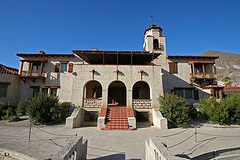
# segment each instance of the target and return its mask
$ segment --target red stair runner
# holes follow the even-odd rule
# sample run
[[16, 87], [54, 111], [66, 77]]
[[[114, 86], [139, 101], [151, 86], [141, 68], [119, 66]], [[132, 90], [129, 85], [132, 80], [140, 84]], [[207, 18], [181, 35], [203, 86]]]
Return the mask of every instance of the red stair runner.
[[128, 122], [129, 111], [127, 107], [108, 107], [107, 109], [106, 122], [106, 126], [101, 130], [132, 130], [134, 129], [130, 128], [129, 129]]

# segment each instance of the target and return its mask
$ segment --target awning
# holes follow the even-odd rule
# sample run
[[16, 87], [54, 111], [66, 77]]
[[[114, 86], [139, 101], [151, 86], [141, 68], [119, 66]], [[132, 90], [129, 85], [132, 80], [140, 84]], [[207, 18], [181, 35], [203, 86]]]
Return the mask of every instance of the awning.
[[73, 53], [77, 54], [80, 57], [85, 61], [90, 64], [126, 64], [130, 65], [133, 64], [137, 65], [141, 65], [149, 63], [160, 55], [162, 53], [152, 53], [140, 51], [101, 51], [81, 50], [73, 50]]
[[215, 62], [209, 61], [190, 61], [187, 63], [192, 64], [215, 64]]

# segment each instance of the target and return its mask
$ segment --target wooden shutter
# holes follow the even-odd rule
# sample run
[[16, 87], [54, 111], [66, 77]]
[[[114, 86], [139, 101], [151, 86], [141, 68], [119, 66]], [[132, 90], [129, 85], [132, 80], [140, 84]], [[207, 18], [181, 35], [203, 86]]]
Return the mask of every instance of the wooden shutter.
[[198, 90], [195, 89], [194, 92], [194, 100], [199, 100], [199, 95]]
[[69, 63], [69, 65], [68, 72], [71, 73], [73, 72], [73, 63]]
[[177, 74], [178, 72], [178, 63], [174, 62], [169, 62], [169, 72], [172, 74]]
[[60, 64], [61, 63], [56, 63], [55, 66], [55, 72], [59, 72]]

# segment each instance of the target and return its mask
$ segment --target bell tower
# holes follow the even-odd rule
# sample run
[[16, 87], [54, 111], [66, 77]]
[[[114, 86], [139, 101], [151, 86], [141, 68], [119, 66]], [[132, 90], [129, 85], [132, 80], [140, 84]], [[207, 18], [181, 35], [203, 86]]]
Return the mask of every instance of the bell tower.
[[[166, 58], [166, 42], [165, 40], [166, 36], [162, 35], [162, 33], [163, 29], [159, 26], [152, 24], [149, 28], [145, 30], [144, 34], [145, 36], [143, 46], [143, 50], [147, 52], [154, 53], [161, 53], [161, 54], [158, 59], [162, 59]], [[158, 64], [163, 62], [159, 62], [159, 60], [154, 60], [154, 63]]]

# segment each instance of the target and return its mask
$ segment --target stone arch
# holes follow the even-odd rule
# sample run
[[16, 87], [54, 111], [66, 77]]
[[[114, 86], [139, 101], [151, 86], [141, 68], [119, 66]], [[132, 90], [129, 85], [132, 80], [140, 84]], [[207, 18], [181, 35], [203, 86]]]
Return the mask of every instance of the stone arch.
[[158, 49], [159, 47], [159, 43], [158, 39], [154, 39], [153, 42], [153, 47], [154, 49]]
[[88, 81], [84, 86], [84, 96], [82, 97], [87, 98], [102, 98], [102, 87], [101, 83], [95, 80], [90, 80], [92, 81]]
[[151, 96], [150, 91], [150, 87], [148, 83], [144, 81], [139, 81], [137, 82], [133, 85], [132, 92], [133, 90], [132, 95], [133, 99], [150, 99]]
[[126, 106], [126, 102], [127, 98], [126, 99], [127, 92], [126, 85], [121, 81], [114, 81], [110, 83], [108, 87], [108, 105], [119, 106]]

